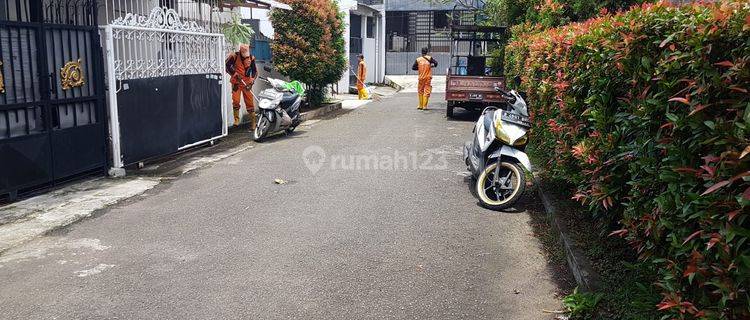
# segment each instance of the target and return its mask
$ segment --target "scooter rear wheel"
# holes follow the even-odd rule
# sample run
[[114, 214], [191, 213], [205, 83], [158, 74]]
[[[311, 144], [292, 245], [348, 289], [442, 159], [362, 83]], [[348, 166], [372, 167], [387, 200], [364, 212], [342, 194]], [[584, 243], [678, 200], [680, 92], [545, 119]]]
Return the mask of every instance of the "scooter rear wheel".
[[[481, 204], [484, 207], [493, 210], [504, 210], [514, 205], [524, 192], [526, 182], [525, 179], [525, 174], [523, 170], [518, 164], [509, 162], [496, 161], [487, 165], [483, 171], [477, 179], [475, 188]], [[499, 164], [500, 170], [499, 179], [503, 179], [498, 184], [495, 184], [495, 170]]]

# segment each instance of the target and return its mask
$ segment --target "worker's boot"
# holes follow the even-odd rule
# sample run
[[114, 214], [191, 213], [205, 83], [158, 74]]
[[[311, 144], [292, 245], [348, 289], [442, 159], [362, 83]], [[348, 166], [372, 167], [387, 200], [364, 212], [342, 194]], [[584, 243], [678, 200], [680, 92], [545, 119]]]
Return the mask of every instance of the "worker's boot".
[[240, 111], [239, 109], [235, 109], [233, 110], [234, 120], [234, 126], [238, 126], [240, 123], [241, 118], [240, 117]]
[[423, 97], [420, 93], [419, 98], [419, 100], [417, 109], [422, 110], [423, 102]]
[[254, 111], [250, 111], [249, 113], [250, 121], [250, 130], [251, 132], [255, 130], [257, 125], [256, 113]]
[[429, 101], [429, 96], [425, 95], [423, 97], [423, 101], [422, 108], [423, 110], [427, 110], [429, 108], [427, 108]]

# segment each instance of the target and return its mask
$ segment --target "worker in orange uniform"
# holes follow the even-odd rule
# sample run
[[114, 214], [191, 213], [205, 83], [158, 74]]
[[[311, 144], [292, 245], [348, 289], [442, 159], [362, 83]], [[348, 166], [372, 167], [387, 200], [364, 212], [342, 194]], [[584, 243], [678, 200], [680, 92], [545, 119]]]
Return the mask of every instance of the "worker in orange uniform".
[[359, 61], [357, 75], [356, 73], [357, 81], [357, 85], [356, 85], [358, 92], [358, 96], [359, 100], [365, 100], [369, 98], [364, 83], [366, 79], [366, 74], [367, 70], [366, 65], [364, 59], [364, 55], [360, 54], [358, 57]]
[[418, 57], [412, 67], [412, 70], [418, 71], [419, 77], [418, 86], [419, 102], [418, 109], [422, 110], [426, 110], [432, 90], [431, 79], [432, 81], [432, 68], [439, 66], [436, 60], [428, 55], [429, 51], [426, 47], [422, 49], [422, 56]]
[[240, 99], [244, 98], [246, 109], [250, 118], [250, 127], [251, 131], [255, 129], [256, 123], [256, 118], [254, 98], [252, 90], [252, 86], [257, 76], [257, 70], [255, 58], [250, 52], [250, 46], [246, 44], [241, 44], [238, 51], [230, 54], [225, 62], [226, 66], [226, 71], [231, 77], [230, 83], [232, 84], [232, 99], [234, 118], [234, 126], [240, 125]]

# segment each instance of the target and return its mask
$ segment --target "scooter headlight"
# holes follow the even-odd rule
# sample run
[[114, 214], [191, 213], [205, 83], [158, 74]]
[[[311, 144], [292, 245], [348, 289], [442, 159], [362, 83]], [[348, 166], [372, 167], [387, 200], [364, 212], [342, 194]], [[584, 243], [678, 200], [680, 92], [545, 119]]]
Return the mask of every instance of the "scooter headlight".
[[503, 126], [503, 122], [498, 120], [495, 121], [495, 136], [502, 142], [506, 144], [511, 144], [510, 138]]
[[507, 123], [498, 115], [495, 122], [495, 135], [498, 140], [507, 145], [517, 146], [521, 146], [525, 145], [528, 141], [527, 133], [526, 129], [512, 123]]
[[516, 146], [523, 146], [527, 144], [528, 142], [528, 134], [525, 135], [515, 141], [513, 145]]

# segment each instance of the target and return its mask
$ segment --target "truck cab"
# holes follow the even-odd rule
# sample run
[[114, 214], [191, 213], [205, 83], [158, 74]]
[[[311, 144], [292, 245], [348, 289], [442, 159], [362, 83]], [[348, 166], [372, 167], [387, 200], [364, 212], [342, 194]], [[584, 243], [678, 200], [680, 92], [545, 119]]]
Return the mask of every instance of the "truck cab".
[[448, 69], [446, 83], [447, 117], [451, 118], [456, 107], [472, 110], [480, 110], [487, 106], [503, 102], [501, 95], [495, 91], [495, 87], [506, 88], [506, 83], [499, 63], [495, 63], [492, 52], [504, 45], [506, 37], [506, 27], [500, 27], [473, 25], [463, 25], [455, 23], [451, 27], [451, 64]]

